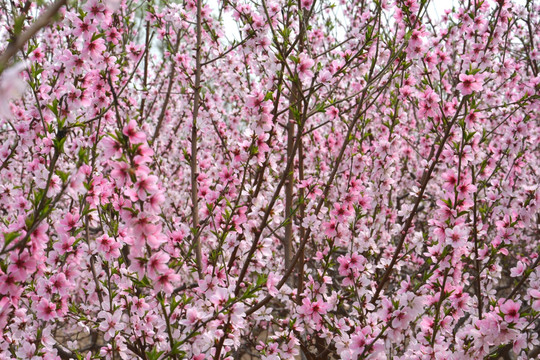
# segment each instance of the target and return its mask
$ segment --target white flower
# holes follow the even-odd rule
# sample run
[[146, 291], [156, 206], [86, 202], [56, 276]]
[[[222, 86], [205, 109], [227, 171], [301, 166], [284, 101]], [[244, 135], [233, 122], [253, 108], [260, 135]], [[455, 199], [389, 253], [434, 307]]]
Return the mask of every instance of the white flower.
[[25, 62], [21, 62], [3, 71], [0, 75], [0, 115], [6, 117], [11, 117], [11, 112], [9, 106], [10, 101], [19, 97], [22, 95], [26, 87], [26, 83], [23, 81], [19, 75], [20, 73], [26, 66]]

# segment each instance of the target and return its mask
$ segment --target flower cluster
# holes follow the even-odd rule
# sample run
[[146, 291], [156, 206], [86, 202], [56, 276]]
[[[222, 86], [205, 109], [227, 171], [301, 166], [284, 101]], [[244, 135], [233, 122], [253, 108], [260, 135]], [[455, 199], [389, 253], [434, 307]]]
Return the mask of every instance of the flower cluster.
[[[219, 3], [200, 0], [175, 1], [103, 0], [40, 2], [0, 0], [0, 293], [0, 359], [235, 359], [252, 353], [263, 359], [432, 359], [535, 358], [540, 352], [540, 189], [538, 184], [540, 164], [540, 4], [534, 1], [459, 1], [435, 20], [427, 1], [238, 0]], [[239, 30], [231, 35], [230, 22]]]

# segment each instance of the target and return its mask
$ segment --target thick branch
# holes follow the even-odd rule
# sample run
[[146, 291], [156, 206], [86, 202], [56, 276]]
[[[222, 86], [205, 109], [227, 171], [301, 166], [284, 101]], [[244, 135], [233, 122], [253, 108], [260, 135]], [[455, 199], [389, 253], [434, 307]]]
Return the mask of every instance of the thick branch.
[[194, 103], [192, 124], [191, 145], [191, 157], [190, 161], [191, 169], [191, 189], [192, 211], [192, 219], [193, 229], [196, 235], [194, 235], [197, 270], [200, 278], [202, 274], [202, 255], [200, 241], [200, 237], [198, 236], [199, 226], [199, 209], [198, 205], [197, 166], [197, 121], [199, 109], [200, 95], [201, 71], [201, 31], [202, 33], [201, 16], [202, 0], [197, 0], [197, 22], [196, 31], [197, 35], [196, 52], [196, 67], [194, 93]]
[[6, 67], [10, 59], [20, 50], [21, 50], [24, 46], [39, 30], [48, 25], [51, 20], [57, 13], [62, 6], [66, 4], [67, 0], [58, 0], [45, 11], [26, 31], [19, 35], [15, 35], [12, 42], [7, 47], [5, 51], [0, 56], [0, 71], [3, 71]]

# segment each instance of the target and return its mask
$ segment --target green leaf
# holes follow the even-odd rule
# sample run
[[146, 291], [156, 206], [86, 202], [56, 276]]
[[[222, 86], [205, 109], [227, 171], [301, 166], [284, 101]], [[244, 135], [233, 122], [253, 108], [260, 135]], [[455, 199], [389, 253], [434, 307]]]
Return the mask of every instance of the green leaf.
[[57, 170], [56, 173], [59, 176], [63, 183], [67, 182], [67, 181], [69, 177], [69, 173], [59, 170]]
[[4, 247], [6, 247], [15, 239], [21, 235], [21, 233], [17, 232], [12, 232], [8, 233], [4, 233]]
[[58, 99], [55, 99], [52, 104], [48, 104], [47, 106], [58, 118]]
[[148, 360], [158, 360], [160, 357], [164, 352], [165, 351], [157, 351], [157, 349], [155, 348], [153, 348], [152, 351], [148, 351], [146, 352], [146, 356]]
[[67, 138], [65, 137], [63, 137], [59, 139], [57, 138], [53, 139], [53, 144], [56, 150], [60, 152], [61, 154], [63, 151], [65, 142]]

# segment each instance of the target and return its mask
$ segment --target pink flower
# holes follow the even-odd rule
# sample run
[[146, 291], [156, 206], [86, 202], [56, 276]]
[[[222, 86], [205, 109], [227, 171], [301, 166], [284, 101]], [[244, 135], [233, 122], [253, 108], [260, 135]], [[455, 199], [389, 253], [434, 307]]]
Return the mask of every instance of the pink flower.
[[366, 336], [363, 332], [359, 332], [361, 333], [353, 335], [351, 337], [350, 349], [356, 356], [362, 353], [363, 352], [365, 347], [368, 342]]
[[147, 200], [147, 194], [151, 194], [155, 193], [158, 189], [157, 184], [158, 178], [154, 175], [150, 175], [142, 174], [138, 178], [138, 180], [135, 184], [135, 190], [139, 199], [143, 201]]
[[309, 10], [311, 7], [313, 3], [313, 0], [301, 0], [301, 8], [307, 10]]
[[185, 318], [182, 320], [180, 320], [180, 324], [181, 324], [185, 326], [192, 326], [196, 324], [201, 318], [196, 308], [190, 307], [186, 312]]
[[339, 222], [343, 222], [347, 220], [352, 213], [347, 205], [341, 205], [338, 203], [334, 203], [334, 210], [332, 210], [332, 215], [336, 216]]
[[173, 269], [168, 269], [166, 272], [159, 276], [157, 278], [155, 282], [155, 289], [158, 291], [163, 290], [166, 294], [170, 294], [174, 291], [173, 283], [180, 281], [180, 275], [176, 274]]
[[266, 285], [268, 289], [268, 293], [272, 296], [274, 296], [278, 294], [278, 289], [274, 286], [277, 285], [279, 281], [279, 279], [273, 272], [269, 272], [267, 280]]
[[451, 218], [453, 218], [457, 216], [457, 211], [448, 205], [448, 204], [441, 200], [437, 200], [437, 206], [438, 204], [439, 208], [437, 211], [437, 215], [439, 216], [440, 220], [445, 221]]
[[[14, 274], [10, 273], [0, 276], [0, 294], [9, 295], [7, 296], [13, 295], [17, 292], [18, 288], [18, 286], [16, 283], [16, 279]], [[20, 277], [20, 274], [16, 276]]]
[[66, 278], [65, 274], [64, 273], [60, 273], [52, 276], [49, 280], [51, 285], [54, 292], [59, 294], [64, 297], [67, 293], [69, 289], [70, 285]]
[[349, 256], [339, 256], [337, 260], [340, 265], [339, 266], [338, 271], [341, 276], [347, 276], [350, 274], [351, 268], [350, 264], [350, 260]]
[[468, 232], [464, 229], [458, 226], [453, 227], [455, 228], [446, 228], [445, 230], [446, 244], [451, 246], [455, 248], [461, 247], [461, 246], [465, 245], [468, 236]]
[[129, 257], [131, 261], [130, 265], [129, 270], [137, 273], [137, 274], [140, 280], [141, 279], [145, 276], [146, 270], [146, 264], [147, 260], [145, 258], [138, 256], [134, 255], [132, 251]]
[[47, 233], [47, 231], [49, 226], [47, 223], [43, 223], [37, 227], [30, 236], [32, 244], [32, 252], [38, 251], [44, 247], [46, 242], [49, 240]]
[[525, 264], [521, 261], [517, 261], [519, 262], [515, 265], [517, 266], [510, 269], [511, 271], [510, 275], [513, 277], [518, 277], [522, 275], [526, 269], [526, 268]]
[[457, 85], [457, 89], [464, 95], [468, 95], [482, 90], [483, 88], [482, 83], [482, 79], [481, 74], [473, 75], [459, 74], [459, 78], [461, 82]]
[[444, 189], [449, 192], [453, 192], [458, 182], [457, 173], [453, 170], [449, 170], [444, 173], [441, 176], [444, 181], [443, 188]]
[[11, 303], [9, 298], [7, 297], [2, 297], [0, 300], [0, 336], [4, 335], [3, 334], [4, 329], [6, 329], [7, 320], [8, 318], [11, 307]]
[[258, 108], [263, 104], [264, 98], [264, 93], [258, 91], [254, 93], [253, 93], [246, 98], [246, 106], [249, 108]]
[[23, 93], [26, 87], [26, 84], [19, 75], [22, 70], [26, 67], [26, 63], [19, 63], [9, 68], [4, 70], [0, 75], [0, 116], [7, 117], [11, 117], [11, 113], [9, 105], [10, 100], [20, 97]]
[[128, 137], [131, 144], [138, 144], [144, 142], [146, 139], [146, 134], [143, 132], [137, 130], [137, 123], [133, 120], [131, 120], [128, 124], [124, 126], [123, 130], [123, 134], [127, 136]]
[[133, 61], [136, 61], [142, 56], [144, 47], [143, 45], [136, 45], [132, 43], [127, 46], [128, 54], [129, 58]]
[[333, 237], [337, 235], [337, 225], [335, 220], [330, 220], [332, 221], [323, 223], [324, 232], [326, 236], [331, 237]]
[[167, 237], [162, 233], [161, 232], [161, 225], [155, 225], [154, 228], [155, 231], [151, 234], [146, 235], [146, 241], [148, 245], [152, 249], [156, 249], [158, 248], [167, 241]]
[[114, 239], [105, 234], [97, 239], [98, 246], [98, 250], [104, 255], [105, 259], [109, 261], [116, 258], [120, 257], [120, 249], [122, 244]]
[[162, 192], [157, 192], [147, 199], [145, 203], [145, 211], [149, 212], [150, 213], [159, 213], [160, 207], [161, 204], [165, 201], [165, 197]]
[[43, 52], [40, 48], [37, 48], [30, 54], [29, 59], [33, 62], [39, 62], [45, 58], [45, 54]]
[[255, 127], [254, 132], [255, 130], [255, 134], [260, 135], [264, 133], [265, 132], [272, 130], [272, 120], [268, 113], [264, 112], [263, 111], [254, 123]]
[[128, 164], [124, 162], [114, 162], [112, 165], [113, 169], [111, 172], [111, 176], [112, 178], [119, 187], [121, 187], [125, 185], [127, 179], [129, 179], [129, 174], [130, 168]]
[[434, 90], [429, 87], [424, 91], [424, 92], [421, 97], [425, 100], [425, 102], [431, 105], [435, 105], [440, 101], [440, 97], [439, 96]]
[[31, 359], [33, 360], [38, 358], [35, 356], [34, 355], [36, 351], [36, 346], [34, 343], [24, 342], [22, 345], [16, 352], [17, 357], [23, 359]]
[[408, 312], [400, 310], [396, 310], [392, 315], [393, 319], [391, 324], [393, 329], [400, 330], [405, 328], [408, 324], [410, 320], [410, 316]]
[[154, 217], [144, 213], [140, 213], [137, 217], [129, 220], [132, 226], [132, 230], [134, 235], [138, 237], [146, 235], [147, 236], [154, 234], [158, 230], [157, 226], [153, 224]]
[[116, 332], [123, 330], [125, 326], [125, 324], [121, 322], [121, 318], [122, 314], [121, 311], [117, 311], [112, 314], [108, 312], [102, 311], [98, 314], [98, 316], [105, 319], [100, 323], [99, 330], [104, 331], [104, 339], [107, 341], [114, 337], [116, 334]]
[[520, 304], [515, 302], [511, 300], [507, 300], [504, 304], [500, 306], [500, 310], [505, 316], [504, 315], [504, 320], [509, 323], [515, 322], [513, 323], [515, 323], [519, 321], [520, 315], [519, 311], [520, 307]]
[[147, 303], [146, 302], [144, 298], [139, 298], [135, 296], [134, 295], [131, 299], [132, 307], [135, 311], [135, 312], [138, 316], [142, 317], [146, 314], [144, 313], [151, 308], [149, 304]]
[[209, 299], [216, 308], [220, 308], [224, 306], [225, 306], [228, 301], [231, 294], [230, 294], [228, 289], [226, 288], [220, 287], [216, 287], [212, 294], [210, 296], [209, 294]]
[[529, 292], [530, 297], [533, 299], [534, 299], [531, 308], [535, 311], [540, 311], [540, 291], [536, 289], [531, 289]]
[[147, 265], [148, 269], [148, 275], [151, 279], [155, 279], [159, 273], [164, 273], [169, 269], [167, 264], [170, 258], [167, 254], [161, 251], [159, 251], [150, 257]]
[[[98, 21], [103, 21], [105, 18], [104, 11], [105, 13], [105, 5], [101, 3], [96, 0], [90, 0], [84, 4], [82, 8], [87, 12], [87, 18], [91, 19], [95, 19]], [[104, 3], [108, 3], [110, 1], [104, 1]]]
[[[314, 75], [311, 69], [315, 63], [314, 60], [313, 60], [306, 55], [302, 53], [299, 57], [299, 62], [297, 68], [300, 80], [309, 79], [311, 79]], [[311, 3], [311, 0], [304, 0], [306, 1], [310, 1]]]
[[312, 303], [307, 297], [302, 300], [302, 306], [298, 309], [298, 313], [305, 316], [309, 318], [317, 323], [319, 323], [322, 319], [321, 315], [326, 314], [329, 307], [329, 304], [326, 303], [320, 298]]
[[513, 350], [515, 354], [519, 354], [520, 353], [522, 349], [526, 348], [528, 344], [527, 337], [528, 336], [524, 333], [520, 333], [522, 334], [518, 334], [516, 339], [514, 340], [513, 345]]
[[53, 303], [44, 298], [42, 298], [38, 304], [36, 310], [36, 314], [38, 318], [42, 320], [47, 321], [54, 319], [56, 316], [56, 305]]
[[422, 45], [423, 41], [422, 37], [425, 36], [425, 33], [419, 30], [413, 30], [413, 31], [409, 40], [409, 46], [417, 46]]
[[332, 106], [330, 106], [325, 112], [328, 117], [332, 120], [337, 119], [339, 115], [339, 111], [336, 107]]
[[76, 214], [71, 213], [67, 213], [64, 218], [60, 220], [60, 224], [65, 232], [67, 232], [71, 230], [75, 227], [77, 226], [79, 219], [79, 215], [75, 213]]
[[[107, 41], [111, 42], [111, 43], [116, 45], [118, 44], [120, 39], [121, 39], [121, 35], [120, 34], [116, 28], [110, 28], [107, 33]], [[109, 0], [111, 1], [113, 0]]]
[[412, 95], [413, 91], [413, 87], [412, 89], [409, 85], [406, 85], [400, 88], [400, 92], [401, 98], [405, 99], [406, 98]]
[[36, 262], [35, 258], [30, 256], [27, 250], [25, 250], [21, 253], [15, 252], [10, 253], [10, 259], [11, 263], [8, 267], [8, 273], [12, 275], [15, 281], [22, 281], [26, 280], [27, 276], [36, 270]]
[[72, 20], [73, 26], [74, 24], [74, 28], [72, 31], [73, 36], [79, 38], [82, 34], [85, 38], [89, 38], [97, 29], [96, 25], [93, 23], [90, 17], [85, 17], [83, 21], [78, 17], [74, 17]]
[[318, 77], [318, 81], [322, 83], [326, 83], [330, 81], [332, 78], [332, 74], [330, 71], [326, 70], [322, 70], [319, 74]]
[[117, 141], [111, 138], [105, 137], [102, 141], [102, 142], [104, 149], [104, 155], [109, 158], [118, 158], [121, 156], [122, 152], [122, 148], [121, 144]]
[[106, 47], [104, 43], [104, 39], [100, 38], [90, 41], [86, 42], [82, 53], [87, 56], [94, 57], [100, 57], [102, 53], [106, 50]]
[[470, 180], [464, 180], [466, 181], [462, 181], [457, 187], [457, 190], [461, 198], [466, 197], [467, 195], [476, 191], [477, 187], [470, 182]]
[[64, 235], [60, 237], [60, 240], [54, 243], [53, 248], [57, 251], [59, 255], [64, 255], [65, 253], [73, 251], [73, 245], [75, 241], [75, 238], [71, 236], [66, 236]]

